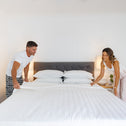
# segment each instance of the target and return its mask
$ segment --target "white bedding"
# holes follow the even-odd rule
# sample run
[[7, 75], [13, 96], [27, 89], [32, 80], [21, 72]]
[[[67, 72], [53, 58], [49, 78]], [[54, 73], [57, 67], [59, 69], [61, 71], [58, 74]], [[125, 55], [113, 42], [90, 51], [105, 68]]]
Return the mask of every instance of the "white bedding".
[[94, 126], [97, 125], [101, 126], [108, 125], [113, 126], [122, 125], [122, 126], [126, 124], [126, 103], [116, 97], [105, 89], [101, 87], [96, 85], [92, 87], [88, 84], [64, 84], [42, 83], [38, 80], [35, 80], [37, 81], [26, 83], [24, 83], [19, 90], [15, 90], [12, 96], [11, 96], [6, 100], [2, 103], [0, 105], [0, 126], [68, 126], [66, 125], [73, 126], [90, 125]]

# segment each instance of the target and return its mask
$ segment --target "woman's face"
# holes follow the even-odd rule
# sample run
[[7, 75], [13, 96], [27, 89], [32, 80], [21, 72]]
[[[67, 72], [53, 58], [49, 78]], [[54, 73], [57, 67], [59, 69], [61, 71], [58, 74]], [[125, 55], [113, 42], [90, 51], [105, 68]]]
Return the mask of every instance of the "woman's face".
[[109, 56], [106, 52], [102, 52], [102, 57], [103, 61], [109, 61]]

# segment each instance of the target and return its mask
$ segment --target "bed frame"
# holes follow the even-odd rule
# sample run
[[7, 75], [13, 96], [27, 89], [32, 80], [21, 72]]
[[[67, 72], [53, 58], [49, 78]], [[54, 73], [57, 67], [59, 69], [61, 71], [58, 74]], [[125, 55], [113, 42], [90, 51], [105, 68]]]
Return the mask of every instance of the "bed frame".
[[34, 73], [38, 72], [38, 71], [47, 69], [58, 70], [64, 71], [73, 70], [84, 70], [89, 72], [93, 74], [94, 70], [94, 62], [34, 62]]

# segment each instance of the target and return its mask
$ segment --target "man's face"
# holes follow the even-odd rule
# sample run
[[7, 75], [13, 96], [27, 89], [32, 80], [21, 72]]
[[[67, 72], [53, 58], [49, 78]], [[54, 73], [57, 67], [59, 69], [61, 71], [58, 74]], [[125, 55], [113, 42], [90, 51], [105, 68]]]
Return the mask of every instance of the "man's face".
[[37, 47], [33, 46], [34, 47], [27, 47], [27, 48], [29, 55], [35, 55], [36, 51], [37, 51]]

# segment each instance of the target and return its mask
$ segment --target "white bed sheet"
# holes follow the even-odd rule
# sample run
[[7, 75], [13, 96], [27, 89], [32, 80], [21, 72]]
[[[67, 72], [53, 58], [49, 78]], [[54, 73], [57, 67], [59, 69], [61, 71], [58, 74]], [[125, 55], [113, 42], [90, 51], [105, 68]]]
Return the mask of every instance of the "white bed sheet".
[[87, 126], [90, 125], [111, 125], [109, 126], [125, 125], [126, 123], [126, 103], [116, 97], [105, 89], [101, 87], [96, 85], [92, 87], [88, 84], [60, 84], [46, 83], [42, 83], [38, 80], [35, 80], [37, 81], [26, 83], [24, 83], [19, 90], [15, 90], [12, 96], [11, 96], [6, 100], [2, 103], [0, 105], [0, 126], [55, 126], [65, 126], [63, 125], [75, 126], [73, 125], [80, 126], [86, 124]]

